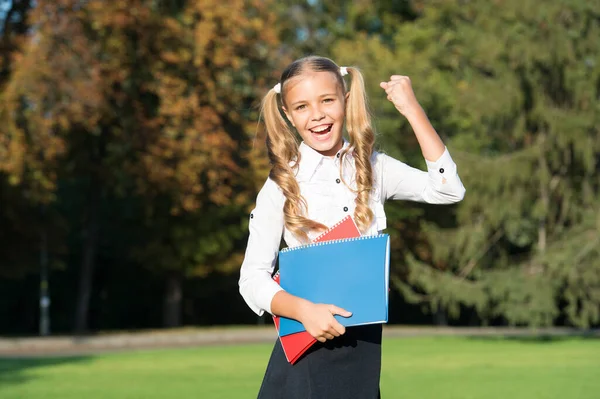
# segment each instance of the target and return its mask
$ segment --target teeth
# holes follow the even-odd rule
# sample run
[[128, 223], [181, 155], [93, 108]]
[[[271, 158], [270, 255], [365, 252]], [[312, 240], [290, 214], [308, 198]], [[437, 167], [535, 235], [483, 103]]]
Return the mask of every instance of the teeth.
[[320, 133], [325, 131], [331, 127], [329, 126], [323, 126], [325, 127], [321, 127], [316, 129], [312, 129], [313, 132]]

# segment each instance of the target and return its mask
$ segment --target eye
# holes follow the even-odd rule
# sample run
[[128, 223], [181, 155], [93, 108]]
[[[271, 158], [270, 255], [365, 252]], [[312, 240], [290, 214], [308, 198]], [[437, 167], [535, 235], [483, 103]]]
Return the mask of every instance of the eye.
[[323, 100], [324, 102], [329, 103], [334, 101], [334, 99], [332, 98], [327, 98]]
[[307, 105], [303, 104], [298, 106], [294, 109], [298, 111], [299, 110], [301, 110], [305, 108], [306, 106]]

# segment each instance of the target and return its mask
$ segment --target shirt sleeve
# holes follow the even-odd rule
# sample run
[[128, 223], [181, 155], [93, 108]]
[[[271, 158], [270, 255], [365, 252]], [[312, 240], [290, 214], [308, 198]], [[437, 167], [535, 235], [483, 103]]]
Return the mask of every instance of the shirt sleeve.
[[381, 196], [383, 201], [387, 199], [406, 200], [436, 204], [447, 204], [459, 202], [464, 198], [465, 190], [457, 171], [457, 167], [446, 147], [444, 153], [434, 162], [426, 160], [427, 171], [422, 171], [384, 154], [378, 154], [381, 158], [382, 186]]
[[275, 182], [269, 178], [258, 194], [255, 207], [250, 215], [249, 224], [249, 236], [244, 259], [240, 269], [239, 290], [241, 295], [250, 308], [260, 316], [266, 311], [271, 313], [271, 301], [275, 294], [282, 289], [271, 277], [276, 261], [283, 232], [284, 223], [283, 208], [285, 197]]

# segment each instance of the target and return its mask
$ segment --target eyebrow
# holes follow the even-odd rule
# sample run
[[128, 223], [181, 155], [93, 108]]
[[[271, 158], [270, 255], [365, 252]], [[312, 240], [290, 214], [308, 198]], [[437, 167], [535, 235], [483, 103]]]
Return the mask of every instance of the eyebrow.
[[[335, 96], [335, 93], [326, 93], [328, 94], [323, 94], [318, 97], [320, 98], [334, 96]], [[307, 100], [302, 100], [291, 104], [292, 107], [296, 106], [298, 104], [305, 103], [306, 101]]]

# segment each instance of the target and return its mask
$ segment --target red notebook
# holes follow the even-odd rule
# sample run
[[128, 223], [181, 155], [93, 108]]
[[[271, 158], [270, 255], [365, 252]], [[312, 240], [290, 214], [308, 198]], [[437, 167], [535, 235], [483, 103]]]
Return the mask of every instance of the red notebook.
[[[307, 331], [300, 332], [280, 337], [281, 344], [287, 359], [289, 363], [293, 364], [317, 341]], [[325, 232], [316, 238], [313, 242], [319, 242], [347, 238], [360, 237], [360, 233], [353, 219], [348, 215], [343, 219]], [[278, 333], [279, 333], [279, 316], [273, 316], [273, 320]], [[272, 278], [279, 284], [279, 271]]]

